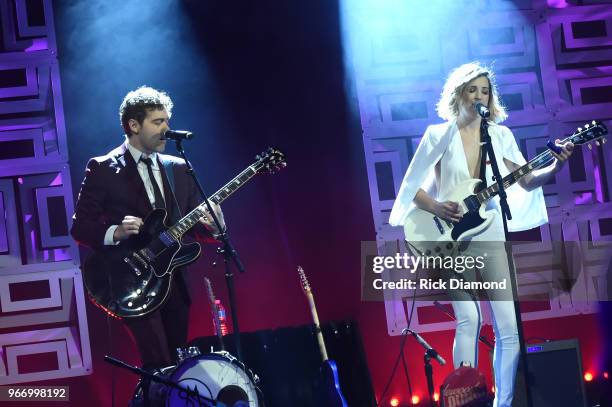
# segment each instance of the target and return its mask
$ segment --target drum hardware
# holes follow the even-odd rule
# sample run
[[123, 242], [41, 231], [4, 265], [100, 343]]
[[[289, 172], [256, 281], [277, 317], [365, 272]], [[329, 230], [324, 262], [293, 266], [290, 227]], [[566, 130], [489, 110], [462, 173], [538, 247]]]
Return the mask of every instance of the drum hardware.
[[[260, 379], [238, 359], [225, 351], [219, 351], [187, 358], [170, 369], [169, 379], [216, 400], [225, 405], [239, 407], [239, 406], [260, 407], [264, 406], [262, 393], [258, 386]], [[174, 389], [169, 389], [165, 398], [166, 406], [184, 405], [183, 395]]]
[[[148, 379], [144, 376], [137, 386], [130, 407], [172, 407], [190, 405], [241, 407], [264, 407], [263, 396], [258, 386], [260, 379], [239, 360], [226, 351], [214, 352], [202, 354], [196, 345], [184, 348], [177, 348], [177, 365], [169, 366], [153, 373], [156, 378], [162, 377], [165, 381], [152, 379], [153, 383], [147, 383]], [[186, 388], [205, 399], [214, 400], [216, 404], [198, 403], [182, 390]], [[165, 380], [181, 386], [178, 390], [176, 386], [166, 387]]]
[[199, 348], [195, 346], [189, 346], [191, 347], [183, 348], [176, 348], [177, 360], [177, 365], [181, 363], [186, 359], [193, 357], [195, 357], [201, 355], [201, 352]]
[[153, 382], [175, 389], [183, 395], [183, 399], [190, 398], [194, 400], [198, 405], [207, 406], [230, 407], [211, 398], [202, 395], [198, 393], [197, 389], [191, 389], [183, 385], [159, 375], [153, 374], [143, 369], [128, 364], [111, 356], [105, 355], [104, 360], [109, 363], [128, 370], [142, 377], [141, 382], [143, 390], [143, 406], [149, 407], [148, 393], [149, 395], [148, 388], [152, 381]]

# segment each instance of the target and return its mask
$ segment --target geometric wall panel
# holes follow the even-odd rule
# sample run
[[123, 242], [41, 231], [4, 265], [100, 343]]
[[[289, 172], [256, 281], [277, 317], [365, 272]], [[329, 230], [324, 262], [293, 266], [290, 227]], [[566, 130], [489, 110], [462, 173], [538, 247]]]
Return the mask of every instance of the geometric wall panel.
[[0, 5], [0, 222], [0, 384], [17, 383], [86, 374], [91, 373], [91, 359], [81, 273], [75, 266], [80, 263], [77, 246], [69, 234], [74, 207], [68, 160], [67, 142], [51, 0], [1, 0]]
[[[84, 297], [80, 295], [83, 291], [81, 274], [79, 268], [68, 269], [0, 276], [0, 297], [2, 301], [0, 312], [0, 384], [18, 383], [88, 374], [91, 370], [91, 362]], [[21, 298], [9, 298], [27, 295], [27, 283], [39, 283], [44, 280], [51, 288], [47, 298], [19, 300]], [[17, 285], [16, 289], [8, 291], [11, 285]]]
[[14, 60], [12, 56], [0, 54], [0, 145], [2, 149], [0, 156], [0, 171], [9, 170], [17, 165], [29, 165], [36, 164], [37, 160], [44, 159], [48, 163], [53, 162], [60, 163], [68, 161], [61, 93], [59, 89], [59, 69], [56, 61], [47, 56], [38, 56], [30, 60]]
[[51, 0], [34, 1], [18, 0], [0, 1], [0, 19], [2, 30], [2, 48], [7, 51], [17, 51], [35, 53], [38, 51], [49, 51], [56, 52], [55, 34], [54, 30], [52, 4]]
[[0, 179], [0, 190], [7, 188], [3, 196], [5, 205], [11, 208], [12, 216], [7, 215], [4, 219], [6, 226], [5, 231], [0, 231], [0, 235], [12, 241], [8, 252], [0, 253], [0, 266], [57, 262], [65, 261], [77, 258], [76, 248], [69, 234], [69, 224], [73, 211], [73, 206], [71, 197], [70, 176], [67, 165], [60, 171], [49, 171], [57, 165], [33, 167], [38, 171], [46, 171], [42, 173], [26, 174]]

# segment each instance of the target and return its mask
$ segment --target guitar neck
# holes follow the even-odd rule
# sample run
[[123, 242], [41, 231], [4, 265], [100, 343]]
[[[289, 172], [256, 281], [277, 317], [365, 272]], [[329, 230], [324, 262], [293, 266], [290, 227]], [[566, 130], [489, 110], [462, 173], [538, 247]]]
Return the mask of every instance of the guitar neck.
[[[218, 205], [239, 189], [257, 174], [258, 170], [255, 165], [251, 165], [222, 187], [209, 198], [211, 202]], [[166, 231], [175, 239], [178, 239], [196, 225], [206, 212], [206, 203], [203, 202], [186, 215], [173, 226]]]
[[316, 333], [317, 335], [317, 339], [321, 355], [324, 362], [328, 360], [328, 357], [321, 328], [320, 325], [315, 303], [313, 298], [312, 292], [308, 291], [306, 295], [309, 305], [315, 326]]
[[[505, 190], [517, 182], [522, 178], [536, 170], [544, 167], [552, 163], [554, 159], [554, 157], [549, 149], [547, 149], [539, 154], [527, 163], [511, 173], [502, 179], [502, 181]], [[499, 194], [499, 187], [498, 183], [496, 183], [477, 193], [476, 196], [480, 204], [484, 203]], [[571, 141], [571, 137], [568, 137], [561, 142]]]

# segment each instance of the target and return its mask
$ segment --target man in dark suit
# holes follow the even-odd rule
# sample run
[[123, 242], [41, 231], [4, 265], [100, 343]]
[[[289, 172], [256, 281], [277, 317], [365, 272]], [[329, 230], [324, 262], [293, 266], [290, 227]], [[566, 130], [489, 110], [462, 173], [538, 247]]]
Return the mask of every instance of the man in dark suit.
[[[106, 155], [92, 158], [88, 163], [76, 206], [71, 233], [78, 243], [98, 251], [117, 244], [139, 233], [144, 218], [156, 207], [166, 208], [172, 224], [200, 204], [200, 196], [192, 179], [186, 172], [186, 166], [183, 161], [175, 157], [159, 154], [165, 150], [166, 141], [162, 136], [169, 127], [173, 104], [167, 94], [148, 87], [140, 87], [126, 95], [120, 107], [121, 124], [126, 134], [126, 141]], [[181, 272], [175, 272], [171, 290], [165, 303], [157, 311], [142, 317], [126, 319], [126, 323], [139, 349], [144, 368], [165, 367], [173, 362], [175, 349], [185, 345], [187, 338], [190, 298]], [[195, 236], [204, 240], [210, 240], [219, 233], [210, 215], [200, 218], [201, 224], [194, 228]], [[222, 212], [218, 206], [214, 206], [215, 212], [224, 228]]]

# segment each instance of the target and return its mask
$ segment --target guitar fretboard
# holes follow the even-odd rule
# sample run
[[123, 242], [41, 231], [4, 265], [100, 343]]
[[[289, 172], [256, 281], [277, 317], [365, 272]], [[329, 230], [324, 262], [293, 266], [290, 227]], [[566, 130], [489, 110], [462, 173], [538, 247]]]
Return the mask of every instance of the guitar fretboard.
[[[554, 157], [549, 149], [547, 149], [539, 154], [530, 161], [502, 179], [504, 189], [508, 188], [517, 182], [522, 178], [533, 171], [544, 167], [552, 163], [555, 158]], [[476, 196], [480, 204], [484, 203], [495, 196], [499, 193], [499, 187], [498, 183], [496, 183], [477, 193]], [[562, 143], [573, 140], [571, 136], [562, 141]]]
[[[210, 197], [209, 198], [210, 201], [216, 204], [220, 204], [257, 174], [260, 168], [256, 163], [248, 167]], [[183, 234], [193, 228], [206, 213], [206, 204], [203, 202], [186, 215], [173, 226], [165, 232], [169, 234], [176, 240], [180, 239]]]

